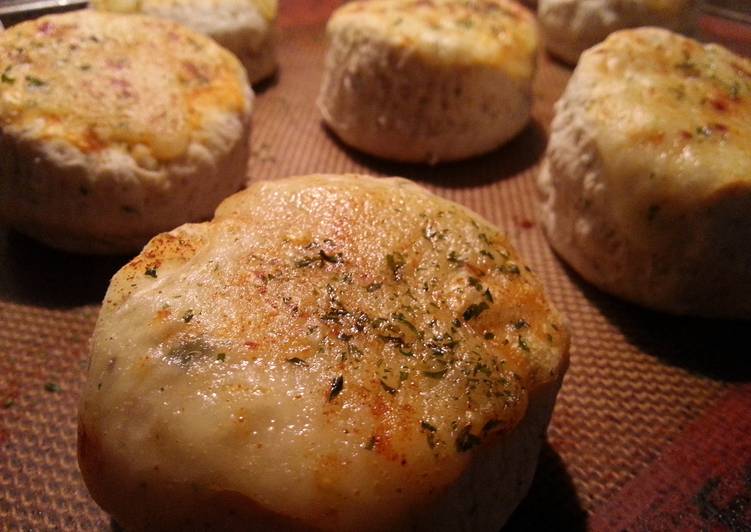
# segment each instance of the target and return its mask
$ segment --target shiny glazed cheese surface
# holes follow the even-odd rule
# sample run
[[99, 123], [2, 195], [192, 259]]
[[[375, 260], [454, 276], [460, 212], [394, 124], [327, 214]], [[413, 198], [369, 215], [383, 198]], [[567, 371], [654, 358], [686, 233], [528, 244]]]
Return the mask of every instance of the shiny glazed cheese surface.
[[513, 430], [536, 389], [561, 377], [568, 343], [567, 332], [533, 276], [497, 229], [462, 207], [432, 195], [406, 180], [340, 176], [312, 176], [257, 184], [223, 202], [211, 223], [185, 226], [156, 238], [113, 278], [94, 336], [89, 380], [82, 403], [81, 427], [105, 456], [120, 456], [135, 476], [233, 491], [269, 510], [327, 528], [361, 522], [374, 512], [401, 513], [453, 482], [476, 449]]
[[89, 154], [115, 145], [136, 152], [146, 149], [156, 160], [169, 160], [183, 155], [195, 131], [201, 128], [206, 117], [214, 113], [247, 113], [246, 82], [240, 65], [233, 56], [209, 39], [170, 22], [133, 15], [129, 16], [83, 11], [25, 22], [0, 35], [0, 126], [19, 133], [27, 140], [64, 141]]
[[584, 126], [597, 139], [598, 151], [606, 170], [602, 175], [616, 213], [624, 224], [650, 223], [662, 213], [678, 214], [711, 196], [738, 186], [748, 187], [751, 179], [751, 62], [717, 45], [706, 45], [664, 30], [652, 28], [618, 32], [583, 55], [567, 91], [584, 113]]
[[512, 1], [502, 0], [374, 0], [350, 2], [336, 11], [329, 22], [328, 32], [343, 31], [359, 32], [370, 37], [376, 35], [393, 46], [409, 49], [429, 60], [458, 66], [482, 64], [505, 71], [510, 77], [517, 79], [530, 79], [534, 71], [534, 61], [538, 39], [534, 17], [522, 6]]

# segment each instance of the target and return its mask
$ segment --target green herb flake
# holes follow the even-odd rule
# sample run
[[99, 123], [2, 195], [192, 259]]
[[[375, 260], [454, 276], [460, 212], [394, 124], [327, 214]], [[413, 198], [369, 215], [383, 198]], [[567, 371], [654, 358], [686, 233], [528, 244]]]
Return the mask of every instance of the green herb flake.
[[191, 366], [196, 360], [200, 360], [209, 355], [211, 349], [205, 342], [199, 339], [193, 339], [176, 345], [170, 349], [166, 354], [166, 358], [171, 362], [176, 363], [185, 368]]
[[381, 385], [384, 390], [391, 395], [395, 395], [397, 393], [398, 389], [393, 387], [386, 383], [383, 379], [379, 379]]
[[485, 340], [491, 340], [495, 338], [495, 336], [493, 332], [487, 331], [485, 332], [484, 332], [483, 336]]
[[9, 65], [5, 69], [0, 76], [0, 81], [7, 84], [12, 84], [16, 81], [15, 78], [10, 75], [10, 71], [12, 67], [13, 66]]
[[154, 268], [147, 268], [144, 273], [145, 275], [153, 278], [157, 278], [157, 270]]
[[483, 295], [484, 298], [491, 303], [495, 302], [494, 301], [492, 294], [489, 289], [486, 289]]
[[471, 433], [472, 424], [468, 424], [463, 427], [457, 436], [455, 441], [457, 452], [466, 452], [478, 445], [481, 441], [479, 437]]
[[44, 384], [44, 387], [45, 391], [52, 393], [56, 393], [61, 391], [61, 387], [56, 383], [52, 382], [48, 382]]
[[194, 312], [192, 309], [188, 309], [184, 314], [182, 317], [182, 319], [184, 323], [188, 323], [192, 320], [194, 316]]
[[526, 352], [529, 352], [530, 350], [528, 343], [526, 341], [522, 336], [518, 336], [518, 344], [519, 348]]
[[474, 368], [473, 370], [474, 374], [481, 373], [487, 376], [490, 376], [491, 372], [490, 368], [486, 365], [481, 363], [477, 363]]
[[510, 262], [501, 266], [500, 271], [505, 274], [511, 274], [516, 275], [520, 274], [520, 270], [517, 264]]
[[329, 394], [328, 397], [328, 401], [332, 401], [340, 394], [343, 389], [344, 385], [344, 378], [341, 374], [331, 381]]
[[421, 372], [423, 375], [432, 379], [440, 379], [444, 377], [449, 368], [445, 367], [440, 369], [434, 370], [422, 370]]
[[295, 366], [306, 367], [309, 365], [306, 361], [302, 359], [297, 357], [293, 357], [293, 358], [288, 359], [285, 361]]
[[216, 360], [220, 362], [224, 362], [226, 359], [226, 354], [222, 352], [221, 352], [216, 355]]
[[369, 440], [364, 444], [363, 443], [363, 448], [366, 450], [373, 450], [377, 444], [377, 440], [376, 436], [371, 436]]
[[420, 424], [421, 428], [430, 432], [436, 432], [437, 428], [433, 425], [427, 421], [421, 419]]
[[295, 265], [297, 268], [301, 268], [306, 267], [312, 264], [316, 264], [320, 262], [320, 257], [316, 257], [314, 256], [312, 257], [306, 257], [302, 259], [295, 261]]
[[336, 264], [334, 263], [339, 263], [341, 260], [341, 255], [330, 255], [325, 252], [322, 250], [319, 251], [319, 256], [322, 262], [326, 262]]
[[335, 308], [330, 310], [325, 314], [321, 316], [321, 321], [328, 321], [336, 323], [339, 323], [342, 317], [348, 315], [348, 312], [343, 309]]
[[463, 265], [466, 261], [460, 257], [457, 252], [452, 250], [447, 256], [447, 260], [454, 265], [457, 266]]
[[411, 351], [410, 351], [403, 349], [400, 345], [399, 350], [400, 354], [407, 357], [413, 357], [414, 355], [415, 354]]
[[375, 292], [381, 288], [382, 284], [378, 282], [375, 282], [370, 284], [366, 287], [366, 291], [369, 293]]
[[467, 322], [479, 316], [481, 313], [489, 308], [488, 304], [484, 301], [477, 304], [470, 304], [467, 308], [463, 313], [463, 318], [465, 322]]
[[525, 320], [524, 319], [520, 319], [513, 323], [513, 328], [517, 330], [529, 327], [529, 323]]
[[414, 324], [412, 324], [409, 320], [405, 318], [403, 314], [399, 313], [396, 313], [392, 316], [394, 320], [399, 322], [407, 326], [413, 333], [418, 334], [419, 331], [417, 329]]
[[477, 278], [473, 277], [469, 277], [468, 280], [469, 285], [479, 292], [482, 291], [483, 287], [481, 283]]
[[25, 79], [27, 84], [34, 87], [40, 87], [46, 85], [46, 82], [40, 79], [33, 76], [29, 76], [27, 75]]
[[378, 335], [377, 338], [383, 342], [390, 345], [394, 345], [399, 347], [404, 346], [404, 339], [398, 336], [386, 335]]
[[15, 403], [14, 399], [12, 398], [7, 398], [3, 401], [2, 405], [3, 409], [8, 409], [12, 407]]
[[400, 252], [395, 252], [392, 254], [388, 254], [386, 257], [387, 267], [391, 270], [393, 278], [396, 282], [400, 282], [403, 277], [403, 269], [406, 263], [404, 256]]

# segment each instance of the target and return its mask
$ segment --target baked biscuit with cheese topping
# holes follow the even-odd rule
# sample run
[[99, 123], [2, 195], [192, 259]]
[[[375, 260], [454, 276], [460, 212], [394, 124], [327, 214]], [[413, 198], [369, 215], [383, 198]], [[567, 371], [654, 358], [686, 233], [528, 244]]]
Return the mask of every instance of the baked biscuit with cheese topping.
[[16, 25], [0, 35], [0, 217], [15, 228], [53, 246], [70, 251], [101, 253], [129, 253], [137, 250], [154, 235], [186, 222], [208, 217], [219, 202], [245, 184], [249, 152], [248, 141], [252, 93], [241, 65], [231, 54], [207, 38], [173, 22], [135, 15], [125, 16], [85, 10], [46, 17]]
[[698, 0], [539, 0], [538, 16], [546, 48], [553, 55], [572, 65], [577, 63], [581, 52], [602, 41], [611, 33], [618, 30], [643, 26], [657, 26], [683, 33], [690, 33], [694, 29], [698, 13]]
[[601, 44], [584, 53], [557, 107], [546, 155], [538, 180], [542, 201], [541, 218], [552, 246], [586, 279], [606, 291], [648, 307], [683, 314], [751, 319], [751, 116], [751, 62], [715, 44], [705, 45], [662, 29], [646, 28], [617, 32]]
[[93, 498], [127, 529], [321, 530], [497, 530], [528, 490], [555, 397], [568, 362], [568, 333], [538, 281], [495, 227], [461, 206], [436, 197], [407, 180], [350, 176], [316, 175], [257, 183], [223, 202], [210, 223], [186, 225], [156, 237], [112, 279], [92, 340], [91, 363], [80, 409], [79, 463]]
[[535, 69], [537, 34], [534, 17], [524, 8], [511, 0], [375, 0], [350, 2], [333, 13], [327, 27], [329, 42], [323, 81], [318, 103], [325, 122], [345, 144], [376, 156], [400, 161], [433, 163], [470, 157], [495, 149], [518, 133], [529, 120], [532, 96], [531, 87]]
[[277, 68], [274, 25], [278, 10], [277, 0], [92, 0], [91, 5], [94, 9], [124, 13], [136, 13], [173, 20], [210, 37], [237, 56], [245, 68], [250, 82], [254, 84], [268, 78]]

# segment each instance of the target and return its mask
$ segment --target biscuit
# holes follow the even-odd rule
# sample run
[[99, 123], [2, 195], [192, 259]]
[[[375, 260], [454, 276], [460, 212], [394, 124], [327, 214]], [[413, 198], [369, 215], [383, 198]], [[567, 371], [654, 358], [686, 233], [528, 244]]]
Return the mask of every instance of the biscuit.
[[751, 156], [751, 62], [715, 44], [705, 45], [663, 29], [647, 28], [616, 32], [605, 41], [584, 53], [556, 109], [550, 139], [538, 181], [541, 197], [541, 220], [553, 247], [584, 278], [605, 291], [651, 308], [682, 314], [735, 318], [751, 318]]
[[206, 37], [168, 21], [135, 15], [127, 16], [85, 10], [46, 17], [14, 26], [0, 34], [0, 218], [16, 229], [62, 250], [91, 253], [130, 253], [139, 250], [152, 236], [186, 222], [209, 217], [221, 199], [238, 190], [245, 182], [249, 152], [248, 141], [252, 94], [241, 65], [231, 54]]
[[531, 86], [536, 64], [537, 32], [533, 16], [523, 7], [511, 0], [479, 0], [472, 2], [457, 0], [375, 0], [351, 2], [335, 11], [327, 25], [329, 43], [318, 105], [325, 123], [345, 144], [370, 154], [397, 161], [434, 163], [471, 157], [497, 148], [522, 130], [529, 120], [532, 96]]
[[127, 529], [167, 529], [476, 530], [497, 530], [528, 490], [556, 394], [568, 362], [568, 332], [537, 280], [494, 226], [457, 204], [436, 197], [405, 179], [316, 175], [258, 183], [224, 201], [210, 223], [186, 225], [158, 236], [112, 279], [92, 340], [91, 363], [80, 409], [79, 464], [94, 499]]

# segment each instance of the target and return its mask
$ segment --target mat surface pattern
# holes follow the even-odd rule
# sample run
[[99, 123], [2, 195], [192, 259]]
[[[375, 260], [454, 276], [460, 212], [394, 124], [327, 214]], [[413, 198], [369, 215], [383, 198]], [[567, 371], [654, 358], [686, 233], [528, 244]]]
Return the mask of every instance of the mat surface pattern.
[[[742, 418], [748, 427], [749, 408], [722, 409], [729, 395], [748, 399], [751, 369], [740, 360], [747, 352], [739, 341], [748, 325], [666, 317], [614, 300], [587, 286], [551, 252], [536, 222], [533, 179], [545, 145], [554, 100], [560, 95], [570, 71], [542, 57], [535, 92], [534, 122], [514, 141], [489, 155], [466, 162], [433, 168], [385, 163], [343, 148], [321, 125], [315, 105], [322, 67], [324, 39], [322, 22], [334, 2], [283, 2], [280, 38], [280, 75], [259, 91], [253, 118], [251, 173], [253, 181], [316, 172], [355, 172], [409, 177], [438, 194], [468, 206], [503, 228], [544, 282], [553, 301], [568, 318], [574, 335], [571, 365], [562, 388], [532, 490], [509, 524], [510, 528], [584, 529], [636, 526], [619, 503], [649, 496], [639, 490], [640, 481], [652, 491], [660, 489], [660, 478], [676, 474], [682, 449], [692, 449], [687, 435], [703, 433], [701, 422], [711, 429], [713, 411]], [[87, 344], [108, 279], [128, 258], [91, 259], [53, 252], [15, 234], [0, 231], [0, 529], [109, 530], [112, 523], [90, 498], [78, 473], [75, 456], [76, 408], [87, 360]], [[726, 470], [751, 469], [745, 447], [730, 456]], [[719, 427], [713, 436], [722, 448], [723, 431]], [[714, 439], [704, 444], [702, 452], [713, 453]], [[636, 527], [649, 530], [649, 514]], [[653, 513], [660, 511], [646, 502], [640, 506]], [[742, 499], [751, 488], [740, 486]], [[740, 524], [749, 516], [740, 512]]]

